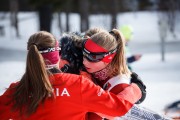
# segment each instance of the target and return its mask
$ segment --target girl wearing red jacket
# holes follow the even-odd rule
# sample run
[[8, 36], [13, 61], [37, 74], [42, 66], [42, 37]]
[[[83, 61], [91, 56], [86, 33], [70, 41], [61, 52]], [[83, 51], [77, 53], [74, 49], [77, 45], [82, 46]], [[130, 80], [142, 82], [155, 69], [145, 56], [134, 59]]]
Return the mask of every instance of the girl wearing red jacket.
[[17, 120], [38, 120], [62, 120], [60, 119], [69, 120], [84, 120], [87, 112], [96, 112], [113, 116], [121, 116], [128, 112], [128, 110], [132, 107], [132, 103], [131, 103], [124, 99], [129, 97], [125, 94], [127, 93], [137, 101], [141, 97], [141, 93], [138, 87], [134, 84], [128, 87], [123, 91], [116, 96], [112, 94], [105, 91], [87, 79], [82, 76], [69, 74], [65, 73], [60, 73], [58, 68], [59, 64], [59, 50], [60, 50], [58, 42], [53, 35], [49, 33], [44, 31], [40, 31], [32, 35], [29, 39], [27, 44], [27, 48], [28, 52], [27, 54], [26, 69], [24, 74], [19, 82], [11, 84], [4, 94], [0, 96], [0, 120], [11, 120], [9, 119]]
[[[82, 47], [83, 51], [83, 63], [85, 68], [88, 73], [91, 73], [92, 77], [96, 79], [97, 83], [105, 90], [109, 91], [112, 93], [117, 94], [124, 90], [125, 88], [129, 86], [131, 82], [135, 82], [140, 87], [142, 92], [142, 96], [140, 100], [136, 101], [132, 99], [130, 100], [131, 96], [130, 94], [126, 99], [133, 103], [138, 103], [136, 104], [142, 103], [146, 96], [146, 87], [138, 77], [138, 75], [134, 73], [130, 72], [126, 63], [125, 51], [125, 40], [123, 36], [119, 30], [115, 29], [109, 32], [103, 31], [102, 30], [96, 31], [99, 29], [94, 29], [95, 33], [95, 34], [85, 40]], [[88, 115], [88, 119], [93, 120], [102, 120], [102, 117], [106, 118], [119, 120], [120, 119], [131, 119], [135, 120], [144, 119], [148, 120], [157, 119], [161, 119], [166, 120], [170, 119], [169, 117], [162, 115], [160, 115], [147, 109], [141, 107], [136, 105], [134, 105], [130, 111], [125, 116], [113, 118], [112, 117], [104, 116], [101, 115], [101, 117], [93, 113], [89, 113]]]
[[[126, 64], [125, 54], [124, 50], [125, 46], [125, 42], [123, 37], [120, 32], [116, 29], [113, 29], [110, 33], [106, 32], [105, 31], [94, 34], [83, 43], [83, 53], [84, 57], [83, 62], [85, 68], [87, 72], [92, 74], [93, 78], [95, 78], [98, 84], [99, 85], [104, 89], [116, 94], [120, 93], [121, 91], [127, 87], [131, 83], [130, 79], [131, 75], [131, 73]], [[88, 115], [88, 118], [94, 120], [92, 119], [98, 120], [103, 119], [92, 113]], [[132, 99], [131, 102], [133, 103], [137, 102]], [[129, 96], [129, 97], [125, 99], [131, 99], [131, 96]]]

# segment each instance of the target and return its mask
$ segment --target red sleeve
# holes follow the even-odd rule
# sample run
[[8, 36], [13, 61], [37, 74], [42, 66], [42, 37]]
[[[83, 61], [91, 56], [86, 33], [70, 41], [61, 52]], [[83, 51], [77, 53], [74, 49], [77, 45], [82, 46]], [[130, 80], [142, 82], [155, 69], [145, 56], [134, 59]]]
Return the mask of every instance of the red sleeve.
[[138, 101], [141, 97], [142, 96], [140, 88], [136, 85], [136, 84], [132, 83], [121, 92], [116, 95], [119, 96], [119, 95], [126, 100], [127, 100], [132, 103], [134, 103]]
[[[139, 100], [135, 99], [142, 94], [138, 92], [139, 90], [138, 89], [140, 88], [136, 89], [135, 84], [132, 88], [131, 84], [119, 84], [115, 86], [109, 91], [112, 93], [116, 94], [116, 95], [123, 91], [126, 87], [130, 86], [129, 89], [131, 89], [125, 92], [128, 92], [124, 94], [127, 94], [125, 98], [125, 99], [134, 104], [135, 103]], [[132, 94], [134, 89], [136, 94], [133, 95], [137, 95], [135, 98], [129, 95], [128, 96], [129, 92], [132, 92]]]
[[[129, 92], [124, 94], [129, 94], [130, 91], [133, 95], [133, 90], [135, 89], [136, 90], [134, 94], [134, 95], [138, 95], [136, 96], [135, 100], [134, 97], [126, 95], [125, 97], [124, 95], [125, 99], [126, 99], [132, 103], [135, 103], [137, 101], [136, 98], [138, 98], [139, 95], [140, 95], [139, 92], [139, 90], [135, 87], [137, 86], [126, 84], [119, 84], [115, 86], [109, 91], [112, 93], [117, 94], [123, 91], [126, 87], [131, 86], [127, 89], [131, 89], [127, 91], [127, 90], [124, 92]], [[89, 120], [103, 120], [101, 119], [103, 118], [98, 115], [94, 113], [88, 113], [87, 116]], [[107, 117], [107, 116], [103, 115], [106, 119]], [[138, 94], [135, 94], [137, 91]], [[107, 118], [109, 119], [110, 119], [110, 118]], [[109, 117], [111, 116], [108, 116]]]
[[[111, 93], [105, 91], [101, 88], [100, 87], [95, 85], [94, 83], [83, 77], [82, 77], [81, 81], [82, 85], [81, 86], [82, 104], [86, 107], [88, 111], [95, 112], [97, 112], [105, 114], [112, 116], [121, 116], [127, 113], [130, 108], [131, 110], [132, 105], [131, 103], [125, 100], [124, 99], [124, 94], [120, 95], [119, 94], [117, 98], [117, 96]], [[132, 96], [133, 98], [133, 95]]]
[[92, 80], [92, 78], [91, 74], [88, 73], [84, 71], [80, 71], [80, 75], [81, 75], [88, 78], [90, 80]]

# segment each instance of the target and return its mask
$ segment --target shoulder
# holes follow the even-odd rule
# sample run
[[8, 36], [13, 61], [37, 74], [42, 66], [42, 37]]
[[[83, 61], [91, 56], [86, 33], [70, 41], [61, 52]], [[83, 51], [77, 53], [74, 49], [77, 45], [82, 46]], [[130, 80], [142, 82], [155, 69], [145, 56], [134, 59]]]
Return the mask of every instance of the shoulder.
[[85, 76], [81, 75], [71, 74], [65, 73], [62, 75], [62, 79], [64, 79], [63, 82], [65, 79], [66, 83], [66, 84], [70, 84], [75, 85], [79, 84], [82, 89], [85, 88], [89, 88], [94, 87], [95, 84], [91, 81], [93, 80], [91, 80]]
[[129, 84], [123, 83], [119, 84], [118, 84], [111, 89], [110, 92], [115, 93], [113, 94], [117, 94], [124, 90], [125, 88], [129, 86]]
[[72, 81], [70, 82], [82, 79], [82, 77], [83, 76], [69, 73], [58, 73], [60, 74], [56, 74], [54, 75], [56, 79], [63, 80], [61, 81], [67, 80]]
[[13, 82], [15, 83], [11, 83], [7, 89], [3, 94], [4, 95], [5, 95], [9, 94], [13, 92], [15, 87], [20, 83], [18, 82]]
[[130, 78], [125, 75], [118, 75], [116, 76], [115, 76], [112, 78], [108, 80], [106, 84], [108, 84], [108, 87], [106, 88], [107, 90], [112, 92], [115, 93], [115, 94], [120, 92], [126, 87], [130, 84]]
[[82, 75], [79, 75], [67, 73], [57, 73], [59, 74], [55, 74], [52, 76], [50, 78], [53, 83], [54, 81], [56, 85], [58, 83], [61, 84], [63, 83], [68, 84], [79, 84], [77, 83], [82, 84], [84, 84], [88, 82], [89, 84], [90, 80]]
[[12, 95], [15, 90], [15, 88], [19, 82], [15, 83], [11, 83], [9, 87], [7, 89], [0, 97], [0, 104], [2, 105], [6, 105], [4, 104], [8, 103], [11, 99], [10, 95], [11, 97]]
[[107, 81], [107, 82], [111, 84], [111, 86], [115, 86], [119, 84], [130, 84], [130, 77], [127, 77], [127, 76], [123, 74], [124, 75], [118, 75], [113, 77]]
[[95, 87], [94, 83], [92, 81], [85, 77], [81, 75], [72, 74], [66, 73], [59, 73], [61, 74], [57, 74], [53, 75], [55, 79], [56, 80], [52, 81], [54, 83], [52, 83], [54, 88], [66, 88], [72, 96], [73, 94], [75, 95], [74, 93], [81, 95], [83, 94], [81, 93], [86, 93], [86, 90], [89, 90]]

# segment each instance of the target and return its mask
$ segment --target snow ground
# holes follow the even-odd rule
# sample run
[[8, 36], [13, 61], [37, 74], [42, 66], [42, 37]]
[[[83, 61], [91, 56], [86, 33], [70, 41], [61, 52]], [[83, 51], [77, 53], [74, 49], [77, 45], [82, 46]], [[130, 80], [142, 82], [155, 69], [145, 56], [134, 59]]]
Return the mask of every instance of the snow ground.
[[[165, 61], [162, 63], [161, 59], [159, 39], [157, 35], [157, 25], [155, 24], [157, 19], [154, 14], [144, 13], [136, 13], [135, 17], [131, 14], [124, 14], [120, 16], [121, 20], [122, 21], [118, 23], [129, 23], [133, 25], [137, 32], [135, 34], [133, 40], [130, 44], [130, 47], [133, 53], [139, 53], [143, 54], [141, 60], [132, 64], [133, 70], [139, 74], [147, 87], [147, 96], [146, 100], [142, 104], [142, 105], [154, 111], [162, 113], [163, 108], [168, 104], [177, 100], [180, 100], [180, 95], [178, 91], [180, 91], [180, 40], [175, 40], [171, 41], [171, 37], [166, 44], [166, 48]], [[38, 30], [38, 25], [37, 14], [31, 13], [21, 13], [18, 17], [22, 19], [19, 25], [20, 27], [20, 33], [21, 37], [16, 39], [14, 29], [10, 27], [10, 22], [7, 20], [1, 21], [0, 24], [5, 25], [5, 36], [0, 36], [0, 94], [3, 94], [4, 90], [8, 87], [10, 83], [16, 81], [21, 78], [25, 69], [26, 49], [26, 44], [29, 36]], [[52, 32], [58, 39], [59, 34], [58, 32], [57, 23], [56, 19], [54, 19]], [[80, 29], [72, 23], [72, 30], [75, 31]], [[90, 25], [91, 27], [99, 25], [95, 23]], [[145, 19], [138, 20], [141, 18], [147, 18]], [[145, 20], [148, 24], [148, 25], [144, 23]], [[144, 28], [144, 25], [147, 25], [146, 28]], [[93, 15], [91, 19], [93, 22]], [[102, 26], [106, 24], [103, 22]], [[148, 28], [147, 26], [152, 26]]]

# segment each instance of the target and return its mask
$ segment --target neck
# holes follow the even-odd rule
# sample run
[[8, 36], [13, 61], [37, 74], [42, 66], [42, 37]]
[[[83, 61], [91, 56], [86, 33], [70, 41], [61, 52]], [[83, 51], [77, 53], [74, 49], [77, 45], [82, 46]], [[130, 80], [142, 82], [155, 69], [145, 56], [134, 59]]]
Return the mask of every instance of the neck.
[[106, 79], [110, 77], [109, 76], [110, 66], [109, 65], [103, 69], [99, 71], [95, 72], [92, 74], [94, 78], [98, 79], [100, 81], [108, 80]]

